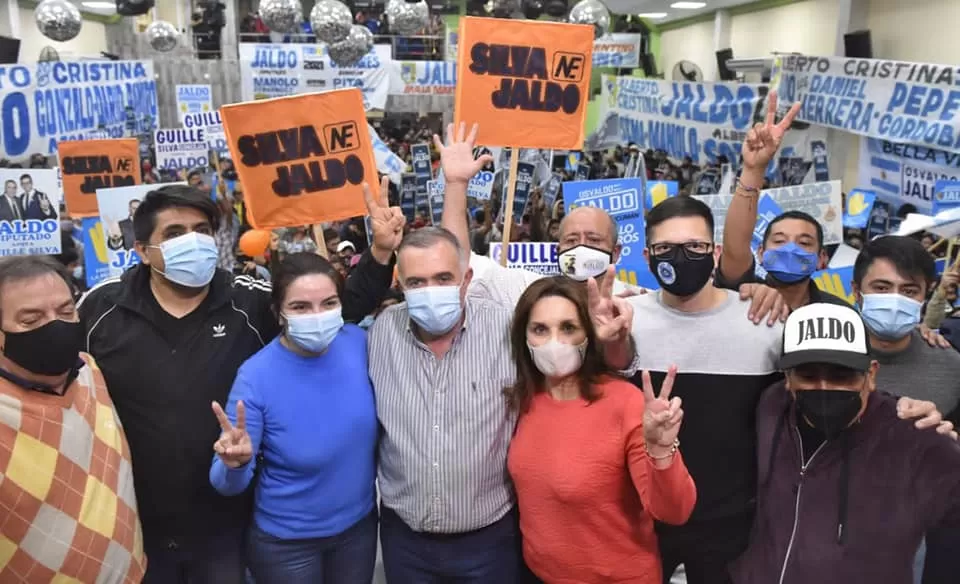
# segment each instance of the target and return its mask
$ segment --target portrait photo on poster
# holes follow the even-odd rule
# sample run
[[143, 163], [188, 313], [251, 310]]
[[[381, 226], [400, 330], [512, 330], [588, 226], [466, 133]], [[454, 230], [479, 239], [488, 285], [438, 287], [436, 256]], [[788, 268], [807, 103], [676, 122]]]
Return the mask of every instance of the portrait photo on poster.
[[4, 190], [0, 201], [0, 256], [42, 254], [57, 254], [61, 252], [60, 225], [62, 190], [56, 169], [20, 169], [0, 168], [0, 181]]

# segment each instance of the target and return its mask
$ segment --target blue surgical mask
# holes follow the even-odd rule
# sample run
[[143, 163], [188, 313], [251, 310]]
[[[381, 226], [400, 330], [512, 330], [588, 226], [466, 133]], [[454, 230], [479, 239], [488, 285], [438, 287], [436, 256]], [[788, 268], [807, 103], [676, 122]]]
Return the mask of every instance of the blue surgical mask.
[[151, 246], [160, 248], [164, 262], [164, 271], [160, 272], [166, 279], [173, 283], [192, 288], [202, 288], [210, 283], [215, 273], [218, 257], [218, 251], [214, 238], [208, 235], [191, 232], [164, 242], [158, 246]]
[[862, 294], [861, 315], [865, 323], [872, 333], [884, 340], [898, 340], [907, 336], [918, 326], [921, 317], [922, 303], [899, 294]]
[[375, 316], [371, 315], [367, 315], [365, 318], [358, 323], [359, 327], [365, 330], [370, 328], [373, 324], [375, 320]]
[[296, 315], [284, 315], [286, 322], [286, 336], [299, 347], [311, 353], [320, 353], [327, 349], [344, 325], [341, 307], [331, 310], [315, 313]]
[[433, 335], [439, 335], [449, 332], [457, 323], [461, 317], [463, 312], [460, 296], [460, 285], [451, 286], [435, 286], [406, 290], [404, 292], [410, 318], [427, 333]]
[[810, 277], [817, 267], [818, 259], [818, 254], [803, 249], [792, 241], [778, 248], [765, 249], [763, 254], [762, 263], [764, 270], [777, 281], [787, 284], [791, 284], [799, 282]]

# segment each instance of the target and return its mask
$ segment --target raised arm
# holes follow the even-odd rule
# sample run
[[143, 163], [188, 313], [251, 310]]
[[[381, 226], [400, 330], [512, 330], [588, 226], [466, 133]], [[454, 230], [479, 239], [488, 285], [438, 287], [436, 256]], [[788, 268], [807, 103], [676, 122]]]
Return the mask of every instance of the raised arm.
[[732, 283], [740, 282], [753, 266], [755, 260], [750, 246], [757, 219], [759, 195], [762, 188], [767, 166], [779, 150], [784, 136], [799, 111], [800, 103], [795, 104], [780, 122], [776, 124], [777, 96], [774, 91], [768, 97], [768, 109], [765, 122], [756, 124], [748, 133], [742, 148], [743, 169], [725, 220], [723, 235], [723, 245], [719, 268], [723, 280]]
[[455, 235], [464, 250], [471, 250], [471, 245], [467, 220], [467, 195], [468, 183], [484, 166], [492, 161], [491, 155], [483, 155], [476, 159], [473, 154], [478, 128], [477, 124], [473, 125], [468, 135], [465, 135], [466, 129], [465, 123], [461, 122], [455, 132], [454, 124], [448, 124], [446, 131], [446, 146], [437, 135], [433, 136], [435, 146], [441, 154], [441, 166], [445, 181], [444, 202], [441, 225]]

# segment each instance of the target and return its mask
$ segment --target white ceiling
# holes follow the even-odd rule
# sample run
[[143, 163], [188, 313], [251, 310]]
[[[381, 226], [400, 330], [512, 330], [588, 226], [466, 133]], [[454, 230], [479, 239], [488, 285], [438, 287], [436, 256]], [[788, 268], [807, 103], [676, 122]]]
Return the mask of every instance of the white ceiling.
[[108, 0], [72, 0], [72, 2], [79, 7], [81, 11], [89, 13], [107, 15], [112, 15], [116, 13], [115, 2]]
[[698, 9], [676, 9], [669, 7], [678, 0], [603, 0], [607, 7], [613, 12], [620, 14], [667, 13], [666, 17], [649, 21], [653, 23], [663, 23], [687, 18], [706, 13], [710, 13], [720, 9], [754, 2], [756, 0], [698, 0], [705, 3], [705, 7]]

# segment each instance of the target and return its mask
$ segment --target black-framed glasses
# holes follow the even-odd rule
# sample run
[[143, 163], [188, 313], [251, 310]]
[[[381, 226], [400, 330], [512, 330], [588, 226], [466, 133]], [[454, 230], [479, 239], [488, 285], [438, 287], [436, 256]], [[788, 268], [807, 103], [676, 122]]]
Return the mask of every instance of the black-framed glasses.
[[682, 251], [687, 260], [697, 260], [702, 259], [708, 255], [713, 251], [714, 244], [712, 242], [696, 241], [689, 241], [682, 243], [670, 243], [664, 242], [649, 244], [648, 249], [649, 253], [655, 257], [667, 259], [675, 259], [678, 251]]

